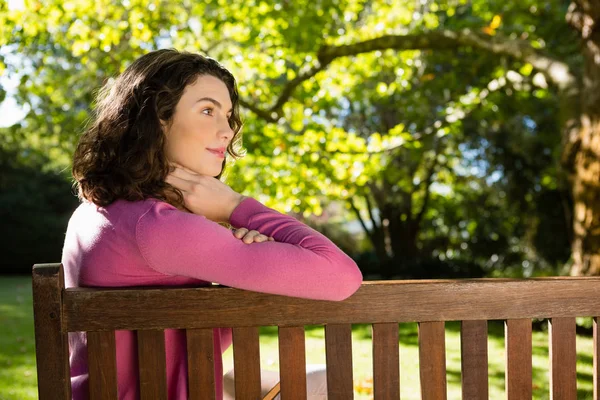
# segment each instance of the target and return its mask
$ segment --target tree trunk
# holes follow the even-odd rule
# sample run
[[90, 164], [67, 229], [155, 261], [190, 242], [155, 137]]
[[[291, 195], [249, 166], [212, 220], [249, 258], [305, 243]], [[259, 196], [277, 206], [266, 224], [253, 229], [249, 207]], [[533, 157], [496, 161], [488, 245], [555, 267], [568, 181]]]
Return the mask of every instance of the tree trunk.
[[[351, 197], [349, 203], [351, 208], [354, 212], [364, 231], [372, 245], [378, 260], [380, 266], [387, 266], [391, 264], [391, 255], [386, 244], [386, 241], [389, 236], [389, 232], [383, 224], [381, 215], [378, 222], [373, 213], [373, 209], [368, 194], [364, 192], [363, 196], [365, 200], [371, 223], [372, 225], [370, 230], [363, 219], [357, 206]], [[385, 278], [386, 274], [386, 268], [380, 267], [379, 271]]]
[[[391, 259], [390, 255], [387, 250], [386, 245], [386, 236], [385, 231], [383, 229], [373, 232], [371, 241], [380, 264], [381, 265], [388, 265]], [[382, 274], [385, 275], [382, 269]]]
[[596, 25], [600, 20], [600, 0], [579, 0], [572, 3], [567, 17], [569, 21], [581, 34], [584, 59], [583, 83], [581, 89], [581, 112], [575, 150], [573, 154], [572, 181], [573, 198], [574, 202], [572, 255], [573, 261], [570, 271], [571, 275], [600, 275], [600, 31]]
[[402, 275], [406, 272], [408, 267], [418, 259], [419, 252], [417, 246], [417, 239], [418, 229], [415, 225], [410, 217], [406, 220], [402, 220], [403, 211], [398, 205], [388, 204], [382, 210], [382, 219], [387, 222], [385, 233], [393, 256], [393, 262], [386, 264], [386, 268], [382, 271], [385, 277], [390, 278], [396, 275]]

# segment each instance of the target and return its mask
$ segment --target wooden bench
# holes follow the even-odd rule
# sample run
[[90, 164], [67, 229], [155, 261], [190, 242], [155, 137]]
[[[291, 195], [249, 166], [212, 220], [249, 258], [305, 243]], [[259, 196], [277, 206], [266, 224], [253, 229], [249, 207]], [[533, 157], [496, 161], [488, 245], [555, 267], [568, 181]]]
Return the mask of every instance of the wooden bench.
[[[214, 383], [212, 327], [233, 327], [235, 381], [237, 399], [258, 399], [260, 395], [259, 326], [279, 326], [281, 394], [282, 400], [305, 399], [305, 325], [324, 325], [329, 399], [353, 399], [351, 324], [362, 323], [372, 324], [373, 346], [373, 379], [375, 399], [399, 399], [399, 322], [419, 322], [419, 361], [422, 399], [446, 399], [445, 321], [461, 321], [462, 394], [464, 399], [488, 399], [487, 320], [505, 320], [506, 341], [506, 391], [508, 399], [530, 399], [532, 395], [532, 318], [549, 318], [550, 388], [552, 399], [576, 399], [576, 355], [575, 316], [600, 316], [600, 277], [579, 278], [569, 277], [516, 280], [494, 279], [365, 282], [353, 296], [342, 302], [308, 300], [250, 292], [226, 287], [186, 288], [64, 289], [61, 264], [40, 264], [33, 267], [33, 286], [37, 367], [40, 400], [70, 398], [67, 332], [87, 331], [91, 399], [116, 399], [115, 330], [137, 330], [142, 399], [166, 399], [166, 385], [163, 328], [187, 329], [190, 399], [214, 399]], [[598, 400], [598, 318], [594, 318], [593, 382], [594, 398]]]

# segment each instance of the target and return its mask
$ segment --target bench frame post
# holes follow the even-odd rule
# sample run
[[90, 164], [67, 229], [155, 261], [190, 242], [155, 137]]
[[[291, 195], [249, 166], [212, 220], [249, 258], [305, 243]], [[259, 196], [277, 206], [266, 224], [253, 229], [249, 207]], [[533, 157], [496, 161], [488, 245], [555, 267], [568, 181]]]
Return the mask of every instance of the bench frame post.
[[39, 264], [34, 266], [32, 284], [35, 333], [36, 358], [38, 382], [38, 392], [40, 400], [63, 400], [71, 397], [70, 373], [68, 364], [63, 361], [69, 359], [68, 334], [62, 329], [63, 325], [62, 303], [61, 298], [64, 287], [63, 271], [59, 264]]

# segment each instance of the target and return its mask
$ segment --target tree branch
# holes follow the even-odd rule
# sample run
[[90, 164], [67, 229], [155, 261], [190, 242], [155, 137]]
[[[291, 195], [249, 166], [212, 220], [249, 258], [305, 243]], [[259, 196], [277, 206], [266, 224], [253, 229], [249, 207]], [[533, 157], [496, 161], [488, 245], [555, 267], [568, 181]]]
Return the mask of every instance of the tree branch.
[[[247, 101], [240, 99], [240, 104], [268, 122], [277, 123], [281, 120], [283, 106], [290, 98], [297, 87], [323, 70], [334, 60], [338, 58], [387, 49], [404, 50], [427, 49], [452, 50], [463, 46], [467, 46], [486, 51], [498, 55], [508, 56], [531, 64], [536, 69], [543, 73], [551, 83], [557, 86], [565, 98], [570, 100], [576, 97], [578, 91], [576, 77], [565, 62], [545, 54], [531, 46], [529, 42], [522, 40], [510, 39], [505, 37], [484, 35], [469, 29], [464, 29], [460, 31], [442, 30], [426, 32], [416, 35], [389, 35], [349, 45], [333, 46], [323, 46], [318, 52], [318, 61], [304, 66], [295, 78], [287, 82], [274, 105], [268, 109], [262, 109], [251, 104]], [[287, 125], [292, 133], [299, 134], [303, 133], [292, 129]]]
[[321, 62], [317, 62], [316, 64], [310, 67], [306, 68], [302, 71], [293, 79], [287, 82], [279, 97], [274, 105], [270, 109], [271, 112], [280, 113], [284, 104], [288, 101], [296, 87], [297, 87], [305, 81], [311, 78], [319, 72], [324, 70], [330, 62], [325, 63]]
[[375, 219], [374, 215], [372, 211], [372, 206], [368, 193], [364, 193], [366, 194], [364, 195], [367, 205], [369, 216], [373, 225], [373, 230], [374, 232], [380, 229], [381, 229], [381, 220], [379, 224], [379, 226], [377, 223]]
[[[366, 187], [368, 187], [371, 195], [372, 195], [377, 207], [379, 212], [378, 214], [379, 223], [376, 222], [375, 217], [373, 213], [373, 207], [369, 195], [369, 193], [365, 193], [364, 197], [365, 197], [370, 218], [376, 231], [378, 235], [384, 235], [384, 219], [383, 214], [385, 210], [386, 203], [384, 189], [377, 186], [377, 181], [366, 182]], [[385, 185], [385, 177], [384, 179], [383, 185]]]
[[438, 164], [438, 153], [437, 150], [427, 173], [427, 177], [424, 185], [425, 191], [425, 195], [421, 209], [417, 215], [415, 219], [415, 224], [419, 225], [427, 209], [431, 194], [430, 186], [433, 176], [435, 172], [435, 169]]
[[279, 119], [278, 113], [272, 113], [267, 110], [263, 110], [244, 100], [240, 98], [239, 102], [241, 106], [255, 113], [259, 117], [270, 123], [277, 123]]
[[268, 122], [277, 123], [281, 117], [283, 105], [288, 101], [297, 87], [305, 81], [310, 79], [319, 72], [325, 69], [329, 63], [316, 62], [315, 64], [309, 67], [305, 66], [295, 78], [287, 82], [275, 104], [268, 110], [261, 109], [240, 98], [240, 104]]
[[351, 208], [355, 214], [361, 225], [363, 229], [375, 247], [375, 243], [374, 230], [373, 232], [368, 229], [359, 211], [354, 202], [352, 197], [349, 197], [348, 200]]
[[[304, 66], [296, 77], [286, 83], [279, 97], [273, 106], [266, 110], [251, 104], [247, 101], [240, 99], [240, 105], [255, 113], [259, 117], [270, 123], [283, 123], [289, 131], [299, 136], [304, 132], [293, 130], [287, 121], [281, 122], [283, 105], [288, 101], [297, 87], [321, 71], [325, 70], [330, 63], [337, 58], [344, 57], [385, 49], [406, 50], [427, 49], [450, 50], [463, 46], [468, 46], [498, 55], [508, 56], [531, 64], [536, 69], [543, 73], [549, 81], [558, 87], [568, 107], [576, 107], [576, 102], [570, 101], [578, 97], [577, 79], [566, 63], [543, 53], [531, 46], [529, 42], [522, 40], [510, 39], [505, 37], [484, 35], [469, 29], [464, 29], [460, 31], [442, 30], [426, 32], [415, 35], [390, 35], [348, 45], [336, 46], [322, 46], [317, 55], [318, 61]], [[383, 153], [394, 149], [384, 149]]]
[[568, 65], [560, 60], [544, 54], [530, 45], [527, 41], [511, 39], [499, 36], [494, 37], [477, 33], [470, 29], [464, 29], [460, 31], [441, 30], [426, 32], [415, 35], [389, 35], [353, 44], [340, 46], [323, 46], [318, 53], [318, 58], [323, 64], [327, 64], [336, 58], [360, 54], [380, 50], [390, 49], [401, 50], [423, 50], [427, 49], [450, 50], [465, 46], [481, 49], [497, 55], [506, 55], [530, 63], [538, 70], [544, 73], [559, 89], [564, 90], [575, 84], [576, 80]]
[[304, 135], [305, 129], [299, 131], [291, 127], [291, 126], [287, 120], [280, 121], [281, 117], [279, 113], [260, 109], [242, 99], [238, 99], [241, 106], [246, 108], [255, 113], [259, 117], [270, 123], [278, 123], [284, 126], [287, 130], [289, 132], [297, 136]]

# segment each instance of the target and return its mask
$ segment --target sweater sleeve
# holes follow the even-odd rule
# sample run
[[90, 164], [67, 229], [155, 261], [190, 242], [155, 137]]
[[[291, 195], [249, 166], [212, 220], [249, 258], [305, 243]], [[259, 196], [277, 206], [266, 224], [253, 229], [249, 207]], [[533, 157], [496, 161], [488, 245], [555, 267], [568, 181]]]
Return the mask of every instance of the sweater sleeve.
[[360, 287], [362, 276], [355, 262], [326, 237], [292, 217], [284, 215], [263, 205], [252, 198], [246, 198], [236, 208], [230, 218], [231, 225], [258, 231], [265, 235], [274, 237], [275, 241], [246, 244], [234, 237], [231, 231], [202, 216], [183, 212], [166, 203], [157, 202], [139, 218], [136, 228], [136, 239], [142, 255], [150, 267], [163, 274], [185, 276], [247, 290], [297, 297], [327, 300], [342, 300], [350, 296]]

